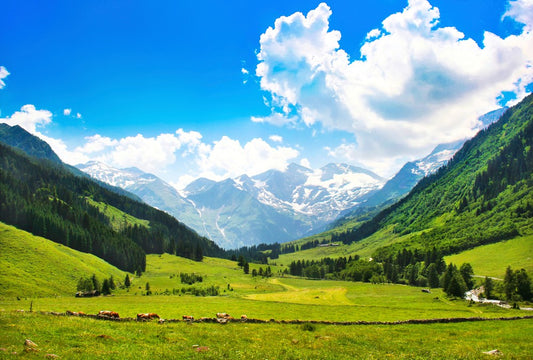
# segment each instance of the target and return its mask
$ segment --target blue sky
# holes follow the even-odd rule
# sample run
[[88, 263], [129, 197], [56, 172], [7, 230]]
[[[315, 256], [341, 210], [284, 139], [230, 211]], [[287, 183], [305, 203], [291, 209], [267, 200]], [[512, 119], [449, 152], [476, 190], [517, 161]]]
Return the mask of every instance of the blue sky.
[[117, 167], [137, 166], [174, 184], [183, 184], [199, 176], [220, 179], [245, 173], [252, 175], [270, 168], [282, 168], [292, 161], [316, 168], [334, 161], [363, 166], [389, 177], [405, 162], [425, 155], [437, 144], [473, 135], [477, 128], [476, 117], [514, 98], [522, 98], [530, 89], [533, 74], [532, 0], [406, 1], [380, 0], [368, 2], [342, 1], [298, 1], [240, 2], [201, 1], [191, 2], [163, 1], [41, 1], [3, 0], [0, 27], [0, 121], [19, 124], [48, 141], [65, 162], [74, 163], [97, 159]]

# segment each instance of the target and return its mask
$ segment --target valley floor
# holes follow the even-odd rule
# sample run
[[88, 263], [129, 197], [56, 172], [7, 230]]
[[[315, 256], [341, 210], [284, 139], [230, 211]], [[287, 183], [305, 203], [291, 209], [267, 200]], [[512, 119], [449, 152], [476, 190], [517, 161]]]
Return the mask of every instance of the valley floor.
[[[433, 359], [481, 359], [494, 357], [483, 353], [497, 349], [507, 359], [529, 359], [533, 350], [533, 320], [498, 321], [494, 320], [478, 323], [381, 326], [346, 326], [316, 325], [312, 326], [269, 324], [203, 324], [169, 323], [161, 325], [155, 322], [147, 323], [125, 323], [74, 317], [60, 317], [24, 312], [0, 311], [0, 358], [44, 358], [53, 354], [63, 359], [233, 359]], [[24, 345], [25, 339], [31, 339], [37, 346], [35, 351], [26, 351]]]
[[[239, 319], [244, 313], [248, 318], [263, 319], [343, 322], [366, 321], [392, 322], [413, 319], [461, 318], [480, 317], [490, 319], [528, 316], [530, 312], [446, 298], [441, 289], [431, 289], [431, 293], [422, 292], [420, 288], [400, 285], [317, 280], [275, 276], [271, 278], [253, 277], [238, 267], [235, 261], [207, 258], [198, 262], [165, 254], [147, 256], [147, 271], [140, 277], [133, 277], [130, 289], [117, 289], [114, 295], [91, 298], [74, 298], [76, 281], [65, 278], [64, 286], [72, 288], [72, 292], [64, 292], [58, 287], [56, 296], [43, 295], [36, 290], [32, 296], [29, 287], [23, 287], [18, 297], [14, 296], [19, 290], [13, 286], [0, 297], [0, 358], [42, 358], [52, 353], [64, 359], [165, 359], [169, 358], [248, 359], [317, 359], [427, 358], [476, 359], [486, 357], [483, 352], [499, 349], [506, 358], [528, 359], [533, 352], [533, 319], [506, 321], [494, 320], [445, 324], [369, 325], [279, 324], [230, 323], [225, 325], [206, 323], [111, 322], [89, 318], [44, 315], [40, 312], [82, 311], [93, 315], [102, 310], [117, 311], [122, 318], [135, 318], [137, 313], [155, 312], [165, 319], [181, 319], [183, 315], [214, 318], [217, 312], [226, 312]], [[202, 288], [215, 287], [220, 291], [218, 296], [197, 296], [182, 294], [181, 289], [189, 287]], [[180, 273], [194, 273], [202, 276], [202, 281], [189, 285], [180, 283]], [[39, 351], [24, 351], [24, 339], [30, 339], [38, 345]], [[276, 275], [283, 268], [280, 262], [272, 271]], [[46, 267], [36, 273], [46, 277]], [[252, 270], [266, 265], [250, 264]], [[152, 294], [146, 295], [147, 283]]]

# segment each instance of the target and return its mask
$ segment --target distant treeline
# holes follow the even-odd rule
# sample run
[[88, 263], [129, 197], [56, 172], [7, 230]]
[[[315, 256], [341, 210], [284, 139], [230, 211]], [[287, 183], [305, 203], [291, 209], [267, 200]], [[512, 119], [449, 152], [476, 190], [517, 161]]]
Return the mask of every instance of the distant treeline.
[[[145, 270], [146, 262], [145, 253], [159, 253], [166, 252], [200, 261], [204, 255], [224, 257], [225, 252], [211, 241], [198, 235], [168, 214], [104, 188], [88, 178], [74, 175], [62, 165], [29, 157], [19, 151], [0, 142], [0, 220], [32, 233], [81, 251], [91, 253], [124, 270], [132, 272]], [[109, 219], [86, 200], [88, 198], [112, 206], [135, 217], [149, 221], [149, 227], [137, 226], [128, 226], [120, 231], [113, 230]]]
[[[385, 259], [362, 259], [357, 255], [348, 257], [326, 258], [316, 261], [312, 260], [294, 261], [289, 265], [289, 271], [291, 275], [320, 279], [337, 279], [379, 283], [388, 282], [413, 285], [438, 287], [438, 277], [447, 269], [442, 257], [436, 248], [425, 253], [405, 249]], [[435, 276], [437, 276], [437, 281], [433, 282]]]

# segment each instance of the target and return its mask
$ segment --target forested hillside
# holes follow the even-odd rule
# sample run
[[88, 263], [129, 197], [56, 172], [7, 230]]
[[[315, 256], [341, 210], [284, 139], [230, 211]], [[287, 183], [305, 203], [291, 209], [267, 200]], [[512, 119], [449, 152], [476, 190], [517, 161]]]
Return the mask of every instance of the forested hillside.
[[[198, 235], [168, 214], [104, 188], [97, 183], [87, 178], [74, 175], [61, 164], [28, 156], [20, 151], [0, 142], [0, 221], [81, 251], [92, 253], [123, 270], [132, 271], [145, 271], [145, 253], [159, 253], [166, 252], [201, 261], [203, 255], [218, 256], [224, 252], [211, 241]], [[148, 227], [132, 223], [127, 223], [118, 231], [112, 228], [112, 221], [96, 203], [109, 205], [135, 218], [148, 221]]]
[[465, 143], [448, 164], [436, 173], [425, 178], [402, 200], [381, 212], [358, 228], [332, 236], [331, 240], [349, 243], [361, 240], [386, 228], [393, 228], [393, 236], [398, 238], [394, 244], [381, 248], [375, 255], [379, 258], [385, 258], [403, 248], [428, 249], [435, 247], [444, 254], [450, 254], [481, 245], [533, 233], [533, 152], [532, 148], [533, 136], [533, 96], [530, 95], [519, 104], [506, 112], [499, 121], [479, 133], [476, 137]]

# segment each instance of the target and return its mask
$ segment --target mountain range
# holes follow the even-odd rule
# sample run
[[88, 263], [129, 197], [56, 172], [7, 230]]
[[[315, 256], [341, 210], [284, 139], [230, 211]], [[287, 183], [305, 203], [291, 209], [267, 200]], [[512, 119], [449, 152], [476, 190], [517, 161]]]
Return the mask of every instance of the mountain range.
[[[218, 182], [201, 177], [192, 182], [181, 192], [155, 175], [146, 173], [136, 168], [118, 169], [99, 162], [92, 162], [76, 165], [79, 169], [102, 182], [122, 188], [134, 194], [147, 203], [172, 215], [202, 235], [211, 239], [224, 248], [230, 249], [264, 243], [285, 242], [322, 231], [329, 226], [374, 212], [381, 207], [394, 202], [406, 194], [424, 177], [434, 172], [448, 161], [463, 144], [463, 140], [437, 146], [427, 157], [406, 163], [394, 177], [387, 181], [369, 170], [345, 164], [330, 164], [315, 170], [292, 163], [284, 170], [270, 170], [254, 176], [243, 175]], [[505, 109], [500, 109], [482, 116], [479, 120], [483, 127], [498, 119]]]
[[378, 189], [385, 183], [384, 179], [367, 170], [344, 164], [329, 164], [318, 170], [312, 170], [296, 164], [290, 164], [285, 171], [271, 170], [252, 177], [245, 175], [217, 182], [203, 178], [198, 179], [189, 184], [181, 193], [167, 183], [153, 175], [145, 173], [136, 168], [122, 169], [115, 169], [101, 163], [91, 162], [76, 167], [101, 181], [128, 190], [150, 204], [173, 215], [201, 234], [207, 236], [225, 248], [233, 248], [263, 243], [284, 242], [318, 231], [335, 218], [344, 210], [355, 206], [360, 197]]

